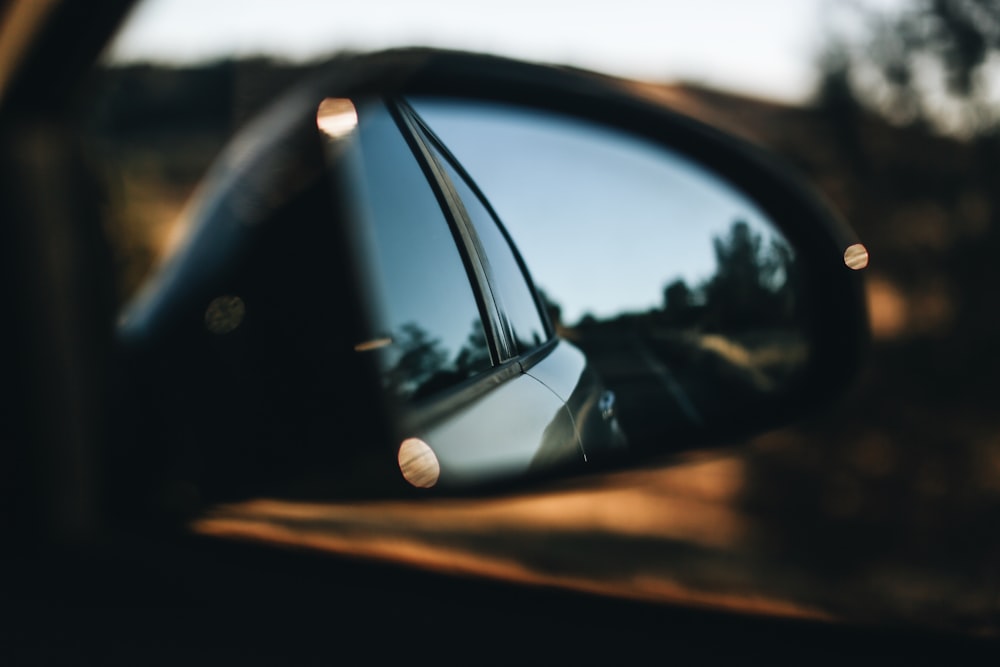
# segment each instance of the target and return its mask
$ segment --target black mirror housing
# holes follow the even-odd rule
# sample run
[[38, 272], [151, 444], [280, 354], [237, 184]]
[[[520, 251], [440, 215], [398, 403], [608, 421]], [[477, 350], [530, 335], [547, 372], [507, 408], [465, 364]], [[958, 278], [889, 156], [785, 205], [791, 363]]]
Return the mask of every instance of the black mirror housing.
[[[366, 158], [347, 140], [324, 138], [317, 128], [317, 110], [322, 100], [382, 100], [417, 154], [423, 150], [427, 176], [452, 184], [435, 190], [440, 203], [470, 218], [454, 235], [474, 256], [486, 242], [460, 231], [472, 226], [468, 200], [459, 204], [462, 167], [443, 177], [454, 156], [398, 101], [416, 97], [503, 104], [563, 116], [620, 132], [683, 156], [752, 200], [793, 247], [808, 299], [801, 302], [803, 333], [811, 345], [807, 362], [776, 400], [715, 417], [701, 429], [678, 429], [674, 449], [742, 437], [789, 422], [831, 399], [851, 381], [867, 348], [868, 330], [861, 270], [868, 257], [852, 231], [812, 190], [764, 151], [636, 95], [625, 82], [591, 73], [463, 53], [413, 49], [347, 58], [295, 89], [239, 134], [207, 177], [187, 213], [191, 225], [188, 240], [124, 313], [118, 335], [131, 369], [135, 419], [126, 437], [129, 466], [139, 460], [149, 476], [141, 483], [151, 502], [171, 511], [189, 511], [202, 501], [257, 495], [325, 496], [424, 493], [429, 487], [462, 492], [519, 483], [527, 477], [599, 468], [602, 460], [635, 464], [655, 448], [636, 446], [624, 457], [587, 456], [581, 407], [599, 425], [614, 431], [614, 391], [581, 369], [571, 373], [588, 390], [563, 387], [539, 361], [555, 354], [564, 368], [584, 358], [553, 339], [528, 354], [514, 349], [513, 324], [479, 300], [488, 348], [489, 380], [461, 380], [443, 399], [413, 407], [386, 392], [386, 366], [360, 348], [394, 338], [378, 333], [367, 278], [357, 167]], [[478, 459], [484, 474], [455, 474], [467, 460], [451, 461], [436, 444], [455, 415], [467, 415], [461, 427], [465, 440], [486, 420], [469, 412], [491, 392], [504, 391], [504, 383], [525, 375], [535, 379], [563, 401], [539, 419], [552, 465], [509, 465], [505, 456]], [[473, 263], [463, 254], [470, 279], [491, 285], [494, 261]], [[491, 433], [516, 418], [541, 399], [505, 403], [509, 415], [489, 428]], [[413, 482], [406, 466], [423, 464], [434, 458]], [[573, 442], [583, 449], [582, 461], [570, 462]], [[530, 272], [517, 252], [513, 238], [515, 263]]]

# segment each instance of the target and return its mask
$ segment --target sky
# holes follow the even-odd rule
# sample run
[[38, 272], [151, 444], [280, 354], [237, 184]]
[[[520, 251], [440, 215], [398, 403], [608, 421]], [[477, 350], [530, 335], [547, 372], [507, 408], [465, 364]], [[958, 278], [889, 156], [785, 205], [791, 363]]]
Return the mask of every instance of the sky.
[[[401, 0], [145, 0], [134, 12], [108, 55], [115, 61], [146, 60], [192, 62], [235, 54], [268, 53], [297, 61], [343, 49], [369, 50], [398, 46], [426, 45], [489, 52], [530, 60], [570, 64], [627, 77], [660, 81], [687, 80], [781, 101], [798, 102], [807, 99], [814, 85], [814, 64], [826, 30], [843, 22], [844, 0], [424, 0], [418, 2]], [[889, 7], [901, 4], [901, 0], [868, 0], [860, 4]]]

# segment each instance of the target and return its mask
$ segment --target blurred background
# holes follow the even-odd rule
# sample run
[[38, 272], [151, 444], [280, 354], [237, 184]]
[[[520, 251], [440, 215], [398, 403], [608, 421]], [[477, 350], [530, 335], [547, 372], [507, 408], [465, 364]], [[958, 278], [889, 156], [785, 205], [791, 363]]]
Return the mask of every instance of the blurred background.
[[640, 93], [773, 150], [801, 171], [851, 223], [871, 253], [867, 287], [873, 348], [856, 385], [836, 403], [797, 424], [730, 447], [678, 455], [642, 470], [600, 476], [509, 498], [302, 506], [271, 500], [220, 508], [197, 525], [200, 531], [411, 562], [415, 565], [671, 602], [874, 623], [913, 624], [995, 636], [1000, 620], [1000, 356], [1000, 313], [994, 295], [1000, 282], [1000, 0], [679, 2], [619, 2], [365, 3], [151, 0], [141, 3], [104, 59], [82, 116], [93, 159], [107, 186], [110, 236], [115, 247], [122, 302], [182, 236], [177, 216], [212, 160], [236, 130], [276, 96], [338, 53], [412, 44], [461, 48], [584, 67], [632, 79]]

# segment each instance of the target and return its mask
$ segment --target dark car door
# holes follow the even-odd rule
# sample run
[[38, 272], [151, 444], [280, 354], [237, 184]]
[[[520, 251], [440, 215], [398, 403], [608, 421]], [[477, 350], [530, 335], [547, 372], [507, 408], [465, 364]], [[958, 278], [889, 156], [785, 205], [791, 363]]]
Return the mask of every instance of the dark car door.
[[459, 486], [555, 465], [577, 464], [585, 460], [575, 426], [565, 403], [566, 390], [533, 371], [548, 362], [561, 364], [563, 378], [582, 362], [582, 355], [553, 337], [518, 258], [484, 202], [440, 147], [421, 129], [409, 109], [380, 101], [358, 104], [358, 128], [347, 162], [354, 181], [356, 230], [362, 259], [364, 298], [369, 305], [371, 325], [367, 339], [357, 343], [358, 353], [375, 355], [385, 393], [400, 409], [399, 442], [416, 444], [426, 466], [415, 476], [405, 469], [406, 452], [400, 451], [400, 465], [414, 486]]

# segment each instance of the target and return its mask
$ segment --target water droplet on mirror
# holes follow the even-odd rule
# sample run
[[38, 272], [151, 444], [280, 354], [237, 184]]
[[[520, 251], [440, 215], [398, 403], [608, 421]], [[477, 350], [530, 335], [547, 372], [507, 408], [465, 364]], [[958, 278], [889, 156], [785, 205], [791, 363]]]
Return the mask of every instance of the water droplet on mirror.
[[869, 255], [866, 247], [861, 243], [850, 245], [844, 252], [844, 260], [846, 265], [853, 270], [860, 270], [866, 268], [869, 262]]
[[408, 438], [401, 443], [397, 457], [402, 476], [413, 486], [419, 488], [430, 488], [436, 484], [440, 475], [440, 464], [432, 449], [423, 441], [417, 438]]
[[215, 298], [209, 304], [205, 313], [204, 320], [206, 328], [212, 333], [219, 335], [227, 334], [239, 327], [245, 317], [246, 307], [242, 299], [237, 296], [227, 295]]
[[319, 104], [316, 117], [317, 126], [321, 132], [331, 139], [339, 139], [351, 133], [356, 127], [358, 123], [358, 115], [354, 104], [350, 99], [342, 98], [325, 98]]

